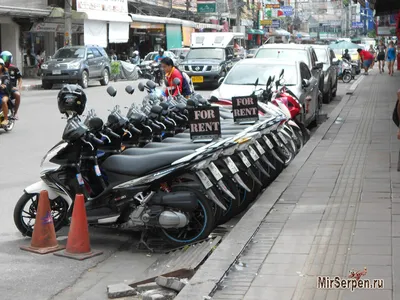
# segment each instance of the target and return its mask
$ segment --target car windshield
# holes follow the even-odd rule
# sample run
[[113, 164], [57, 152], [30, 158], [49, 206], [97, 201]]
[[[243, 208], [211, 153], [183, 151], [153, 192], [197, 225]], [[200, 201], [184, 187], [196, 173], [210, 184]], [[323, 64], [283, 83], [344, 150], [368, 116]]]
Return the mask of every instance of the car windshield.
[[154, 60], [155, 58], [158, 54], [157, 52], [153, 52], [151, 53], [150, 53], [146, 56], [144, 60], [147, 61]]
[[261, 49], [256, 53], [255, 58], [265, 58], [280, 59], [292, 61], [302, 61], [306, 63], [308, 63], [308, 57], [307, 52], [306, 50], [296, 49], [277, 49], [279, 48], [274, 49], [264, 48], [265, 49]]
[[199, 48], [195, 49], [191, 49], [185, 58], [190, 59], [214, 59], [223, 60], [224, 56], [224, 51], [223, 49], [213, 48]]
[[315, 51], [319, 62], [327, 62], [329, 61], [326, 49], [314, 49]]
[[231, 85], [254, 85], [258, 78], [258, 85], [264, 85], [267, 83], [269, 76], [275, 76], [275, 78], [278, 78], [283, 68], [284, 70], [284, 77], [285, 85], [290, 86], [296, 85], [297, 81], [297, 73], [294, 65], [284, 65], [284, 66], [276, 64], [277, 65], [255, 64], [237, 64], [229, 73], [225, 80], [224, 79], [224, 84]]
[[257, 50], [258, 49], [250, 49], [248, 52], [248, 54], [255, 54]]
[[85, 49], [83, 48], [61, 48], [63, 49], [59, 49], [54, 56], [55, 59], [64, 58], [84, 58], [85, 56]]

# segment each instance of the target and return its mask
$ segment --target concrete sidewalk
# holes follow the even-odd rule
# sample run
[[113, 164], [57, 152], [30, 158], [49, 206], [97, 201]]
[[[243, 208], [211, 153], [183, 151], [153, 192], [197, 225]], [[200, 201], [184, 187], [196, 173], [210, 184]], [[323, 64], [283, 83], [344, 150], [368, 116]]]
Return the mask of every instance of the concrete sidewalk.
[[42, 89], [42, 83], [40, 78], [35, 79], [31, 78], [23, 78], [22, 81], [22, 89], [23, 91], [34, 90], [38, 90]]
[[[391, 119], [396, 97], [396, 92], [400, 87], [399, 73], [394, 77], [377, 74], [376, 70], [363, 79], [353, 94], [347, 96], [331, 115], [332, 119], [320, 127], [301, 153], [268, 189], [247, 213], [200, 269], [187, 287], [178, 295], [177, 299], [201, 299], [210, 292], [213, 300], [237, 299], [252, 300], [331, 300], [336, 299], [379, 300], [400, 299], [400, 175], [397, 171], [397, 162], [399, 154], [399, 143], [396, 136], [396, 129]], [[366, 266], [367, 274], [360, 279], [384, 279], [383, 289], [358, 289], [353, 292], [347, 289], [317, 289], [317, 276], [329, 276], [332, 280], [336, 275], [347, 280], [350, 270], [363, 271]], [[239, 249], [240, 253], [239, 263], [232, 264]], [[214, 285], [223, 278], [217, 290]]]

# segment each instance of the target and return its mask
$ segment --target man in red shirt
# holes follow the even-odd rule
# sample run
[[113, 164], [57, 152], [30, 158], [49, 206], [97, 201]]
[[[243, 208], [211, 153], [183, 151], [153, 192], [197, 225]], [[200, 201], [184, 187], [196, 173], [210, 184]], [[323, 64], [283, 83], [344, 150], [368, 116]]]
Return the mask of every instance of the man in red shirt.
[[374, 57], [370, 52], [362, 49], [358, 49], [357, 52], [359, 53], [361, 60], [362, 63], [365, 71], [365, 74], [368, 75], [368, 71], [372, 64], [375, 58]]

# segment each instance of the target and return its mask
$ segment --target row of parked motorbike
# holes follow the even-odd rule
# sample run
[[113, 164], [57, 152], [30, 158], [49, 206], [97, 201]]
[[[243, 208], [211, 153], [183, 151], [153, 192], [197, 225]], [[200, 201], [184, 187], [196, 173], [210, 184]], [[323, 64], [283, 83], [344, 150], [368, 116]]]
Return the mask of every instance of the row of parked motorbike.
[[[221, 134], [219, 138], [191, 140], [189, 112], [196, 110], [202, 111], [216, 105], [218, 99], [206, 99], [195, 93], [188, 100], [182, 96], [161, 98], [154, 82], [140, 83], [138, 89], [146, 93], [142, 106], [132, 104], [125, 115], [119, 106], [115, 106], [104, 123], [91, 109], [83, 116], [83, 109], [59, 109], [68, 117], [62, 140], [51, 149], [42, 160], [41, 180], [25, 189], [14, 210], [14, 222], [23, 235], [32, 236], [39, 192], [43, 190], [48, 190], [56, 232], [68, 223], [71, 216], [75, 194], [84, 193], [89, 225], [112, 227], [142, 232], [142, 243], [149, 232], [155, 232], [172, 245], [183, 245], [207, 238], [217, 225], [223, 224], [246, 209], [295, 157], [309, 137], [309, 132], [297, 118], [303, 108], [294, 95], [279, 82], [283, 77], [283, 70], [279, 79], [270, 78], [266, 86], [255, 91], [252, 96], [257, 102], [259, 116], [258, 121], [237, 123], [233, 122], [232, 107], [219, 104]], [[70, 85], [63, 88], [70, 102], [83, 92], [79, 87]], [[106, 90], [114, 98], [117, 92], [112, 86]], [[133, 86], [126, 86], [127, 94], [134, 94]], [[177, 78], [173, 84], [180, 84]]]

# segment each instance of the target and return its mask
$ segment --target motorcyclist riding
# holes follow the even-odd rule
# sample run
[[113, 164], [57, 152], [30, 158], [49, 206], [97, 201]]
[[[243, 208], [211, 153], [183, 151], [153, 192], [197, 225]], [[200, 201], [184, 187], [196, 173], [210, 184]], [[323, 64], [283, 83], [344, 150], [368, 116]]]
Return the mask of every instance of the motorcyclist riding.
[[3, 59], [0, 59], [0, 102], [4, 117], [4, 119], [1, 123], [1, 126], [7, 126], [9, 122], [8, 117], [8, 104], [10, 89], [10, 79], [6, 69], [5, 66]]
[[160, 63], [162, 59], [163, 59], [167, 56], [164, 55], [164, 49], [161, 48], [158, 52], [158, 54], [155, 58], [154, 61]]
[[15, 101], [14, 114], [14, 119], [18, 120], [18, 111], [20, 104], [21, 100], [21, 96], [20, 91], [22, 88], [22, 75], [20, 71], [16, 66], [12, 65], [12, 61], [13, 57], [12, 53], [8, 51], [2, 51], [0, 54], [1, 59], [3, 60], [8, 71], [8, 73], [12, 89], [11, 90], [11, 97], [16, 100]]

